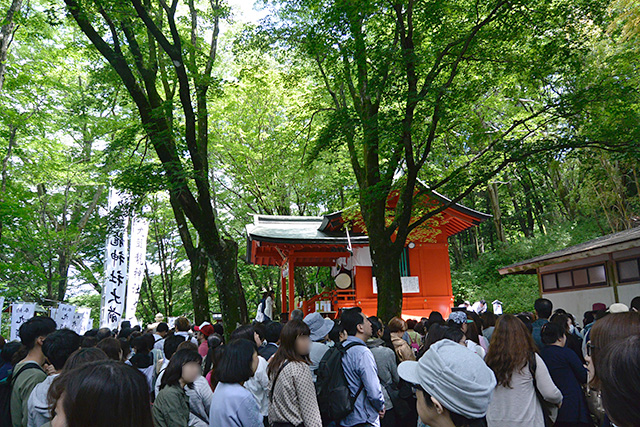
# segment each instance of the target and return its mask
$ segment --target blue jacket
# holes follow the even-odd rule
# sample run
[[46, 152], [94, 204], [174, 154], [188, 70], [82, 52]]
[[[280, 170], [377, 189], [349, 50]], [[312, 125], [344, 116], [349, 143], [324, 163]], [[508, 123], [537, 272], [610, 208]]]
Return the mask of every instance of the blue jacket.
[[568, 348], [554, 345], [544, 346], [541, 355], [555, 384], [561, 390], [563, 397], [563, 402], [561, 407], [558, 412], [557, 422], [570, 423], [590, 423], [590, 416], [586, 400], [580, 384], [585, 384], [587, 380], [587, 369], [583, 366], [575, 352]]

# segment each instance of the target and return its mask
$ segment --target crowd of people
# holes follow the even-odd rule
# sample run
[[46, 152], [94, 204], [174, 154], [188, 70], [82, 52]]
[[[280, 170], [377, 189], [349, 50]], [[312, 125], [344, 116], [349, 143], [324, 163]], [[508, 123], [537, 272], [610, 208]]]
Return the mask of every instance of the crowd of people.
[[123, 321], [120, 330], [96, 329], [81, 336], [69, 329], [58, 329], [51, 317], [33, 317], [20, 327], [20, 342], [0, 342], [0, 426], [27, 427], [135, 427], [233, 427], [278, 427], [373, 426], [378, 427], [525, 426], [537, 427], [640, 426], [640, 296], [628, 306], [595, 304], [579, 323], [573, 315], [542, 298], [535, 301], [535, 312], [496, 316], [489, 311], [461, 307], [453, 309], [447, 319], [435, 310], [426, 318], [405, 321], [398, 316], [384, 323], [378, 317], [367, 317], [359, 308], [343, 309], [337, 321], [295, 309], [285, 324], [272, 320], [272, 293], [263, 295], [261, 321], [237, 327], [226, 337], [222, 323], [193, 325], [183, 316], [170, 328], [160, 315], [146, 330]]

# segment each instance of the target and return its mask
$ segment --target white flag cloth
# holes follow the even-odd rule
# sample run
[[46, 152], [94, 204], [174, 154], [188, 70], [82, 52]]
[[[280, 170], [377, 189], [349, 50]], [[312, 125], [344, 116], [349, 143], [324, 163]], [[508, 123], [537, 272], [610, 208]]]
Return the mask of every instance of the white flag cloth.
[[[127, 228], [128, 218], [124, 218], [118, 226], [113, 227], [108, 236], [106, 245], [105, 260], [105, 278], [103, 286], [101, 305], [100, 326], [112, 329], [118, 328], [125, 308], [127, 269]], [[114, 191], [110, 191], [109, 198], [109, 207], [112, 208], [116, 206], [120, 196]]]
[[21, 325], [30, 319], [34, 316], [36, 307], [35, 303], [13, 303], [12, 306], [11, 325], [11, 329], [10, 340], [12, 341], [20, 339], [19, 333], [19, 329]]
[[125, 317], [127, 320], [134, 321], [145, 270], [146, 250], [149, 223], [146, 219], [140, 218], [136, 218], [133, 222], [131, 232], [131, 245], [130, 249], [128, 278]]

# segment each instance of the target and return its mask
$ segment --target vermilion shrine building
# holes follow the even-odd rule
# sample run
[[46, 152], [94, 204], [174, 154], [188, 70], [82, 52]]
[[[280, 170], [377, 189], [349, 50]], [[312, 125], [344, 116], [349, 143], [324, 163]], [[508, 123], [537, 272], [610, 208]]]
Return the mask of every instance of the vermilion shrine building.
[[[359, 306], [368, 317], [377, 313], [377, 292], [368, 241], [360, 216], [341, 211], [320, 217], [255, 215], [253, 224], [246, 225], [247, 247], [247, 260], [254, 265], [279, 266], [281, 270], [283, 311], [291, 312], [295, 307], [294, 268], [302, 266], [321, 266], [334, 267], [333, 272], [342, 274], [337, 289], [320, 293], [303, 302], [301, 308], [305, 314], [318, 310], [331, 317], [342, 308]], [[453, 302], [448, 245], [448, 238], [464, 230], [477, 225], [491, 216], [454, 203], [440, 214], [431, 219], [410, 234], [400, 261], [400, 266], [404, 296], [402, 313], [404, 318], [428, 316], [431, 311], [436, 310], [447, 316], [450, 312]], [[450, 203], [449, 199], [435, 192], [431, 192], [419, 202], [428, 209]], [[395, 207], [397, 197], [390, 197], [387, 208], [391, 212]]]

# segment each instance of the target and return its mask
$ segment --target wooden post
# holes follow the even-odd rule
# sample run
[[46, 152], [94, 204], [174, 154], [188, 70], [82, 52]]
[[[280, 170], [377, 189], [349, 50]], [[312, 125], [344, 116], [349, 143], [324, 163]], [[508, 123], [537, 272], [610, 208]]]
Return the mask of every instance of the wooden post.
[[281, 278], [281, 310], [284, 314], [287, 310], [287, 278], [284, 274], [284, 268], [281, 268], [280, 274]]
[[294, 274], [294, 270], [295, 266], [293, 257], [289, 257], [288, 271], [289, 281], [289, 315], [295, 308], [295, 291]]

